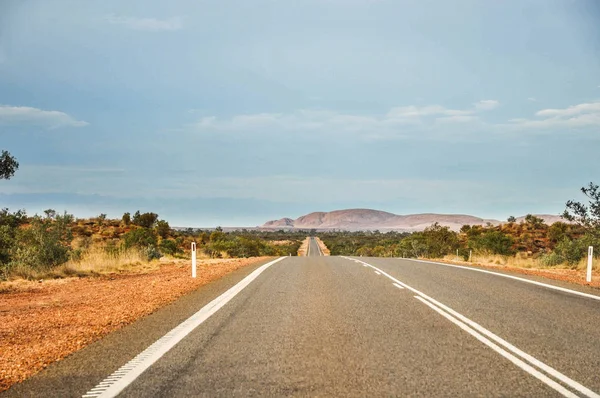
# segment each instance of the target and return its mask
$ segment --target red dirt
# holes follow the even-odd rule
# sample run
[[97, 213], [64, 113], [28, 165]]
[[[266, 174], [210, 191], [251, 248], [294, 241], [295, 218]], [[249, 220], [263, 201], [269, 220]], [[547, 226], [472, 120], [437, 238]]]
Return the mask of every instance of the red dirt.
[[46, 367], [53, 362], [59, 360], [110, 333], [154, 311], [196, 288], [237, 269], [267, 259], [261, 258], [200, 262], [196, 280], [191, 279], [189, 266], [170, 264], [162, 265], [159, 269], [146, 273], [113, 274], [100, 277], [41, 282], [22, 282], [14, 292], [0, 293], [0, 391], [4, 391], [14, 384], [22, 381]]
[[[499, 265], [494, 265], [475, 263], [462, 262], [458, 261], [438, 260], [431, 260], [433, 261], [459, 265], [470, 266], [480, 268], [484, 268], [492, 270], [499, 270], [528, 275], [540, 276], [546, 278], [560, 281], [564, 281], [576, 284], [598, 288], [600, 288], [600, 278], [597, 276], [593, 276], [591, 283], [586, 282], [586, 270], [570, 269], [546, 269], [524, 268]], [[598, 275], [596, 271], [594, 275]]]

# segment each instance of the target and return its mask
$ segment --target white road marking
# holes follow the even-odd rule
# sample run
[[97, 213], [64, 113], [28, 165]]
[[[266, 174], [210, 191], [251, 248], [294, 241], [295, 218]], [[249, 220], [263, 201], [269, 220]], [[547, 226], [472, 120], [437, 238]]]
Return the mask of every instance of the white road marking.
[[486, 345], [510, 361], [518, 367], [535, 377], [566, 397], [577, 398], [578, 396], [565, 388], [545, 375], [526, 363], [495, 344], [491, 341], [448, 314], [426, 300], [419, 296], [413, 296], [437, 312]]
[[[519, 356], [526, 361], [539, 368], [560, 381], [590, 398], [600, 398], [600, 395], [591, 390], [530, 355], [519, 349], [480, 325], [418, 290], [400, 281], [379, 268], [360, 260], [362, 264], [380, 272], [394, 282], [413, 292], [427, 301], [453, 315], [464, 323], [481, 333], [513, 353]], [[347, 257], [343, 256], [341, 257], [351, 260], [355, 260]]]
[[400, 289], [404, 289], [405, 288], [397, 283], [393, 283], [394, 286]]
[[375, 274], [380, 275], [381, 275], [381, 273], [377, 271], [375, 271]]
[[[272, 265], [288, 257], [281, 257], [264, 265], [255, 270], [235, 285], [194, 314], [162, 337], [121, 368], [109, 376], [94, 388], [86, 393], [83, 397], [100, 397], [104, 398], [116, 396], [153, 364], [191, 332], [194, 329], [215, 313], [246, 287], [264, 271]], [[96, 390], [99, 388], [107, 388], [103, 392]], [[110, 384], [109, 388], [105, 384]]]
[[491, 271], [487, 270], [464, 266], [443, 263], [424, 260], [412, 259], [402, 259], [405, 260], [446, 266], [449, 267], [457, 268], [499, 276], [532, 284], [555, 290], [556, 290], [600, 301], [600, 296], [595, 295], [581, 292], [549, 284], [528, 279], [506, 274]]

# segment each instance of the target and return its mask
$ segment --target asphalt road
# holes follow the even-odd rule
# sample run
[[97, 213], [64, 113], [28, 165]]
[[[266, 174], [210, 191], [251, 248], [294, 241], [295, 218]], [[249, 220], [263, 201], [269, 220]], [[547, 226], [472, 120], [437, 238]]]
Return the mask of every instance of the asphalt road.
[[[267, 268], [212, 315], [188, 334], [137, 377], [129, 380], [119, 396], [126, 397], [335, 396], [591, 396], [600, 391], [600, 300], [503, 277], [465, 269], [400, 259], [350, 258], [317, 256], [311, 247], [310, 256], [285, 258]], [[63, 397], [83, 395], [169, 330], [248, 275], [255, 267], [235, 273], [180, 300], [171, 306], [120, 331], [60, 362], [0, 396], [30, 396]], [[599, 295], [597, 290], [567, 286], [584, 292]]]
[[309, 241], [309, 244], [306, 256], [323, 256], [323, 254], [315, 238], [311, 237]]

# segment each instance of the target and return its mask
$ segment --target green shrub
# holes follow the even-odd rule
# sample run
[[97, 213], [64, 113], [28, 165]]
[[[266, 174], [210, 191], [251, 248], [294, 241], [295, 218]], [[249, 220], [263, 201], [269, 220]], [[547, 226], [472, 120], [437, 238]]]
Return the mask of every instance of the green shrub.
[[182, 252], [182, 251], [178, 246], [176, 241], [171, 239], [163, 239], [160, 244], [159, 247], [161, 252], [168, 255], [175, 255]]
[[540, 263], [545, 266], [556, 266], [562, 264], [566, 262], [565, 258], [559, 254], [555, 252], [552, 252], [547, 254], [543, 254], [539, 259]]
[[489, 253], [503, 255], [511, 255], [515, 253], [512, 249], [514, 242], [512, 238], [501, 231], [491, 230], [493, 231], [488, 231], [476, 236], [469, 242], [473, 248], [479, 251]]
[[42, 218], [34, 215], [29, 228], [19, 229], [16, 235], [16, 241], [12, 251], [12, 261], [13, 265], [25, 266], [34, 270], [47, 270], [68, 261], [70, 256], [70, 249], [69, 244], [72, 239], [72, 235], [69, 226], [74, 217], [65, 213], [64, 215], [55, 215]]
[[555, 248], [554, 252], [558, 255], [562, 257], [569, 265], [573, 265], [578, 263], [585, 256], [587, 252], [587, 247], [582, 239], [570, 240], [567, 237], [558, 243]]
[[156, 259], [160, 259], [162, 256], [160, 252], [155, 246], [151, 245], [147, 246], [147, 247], [140, 249], [143, 256], [149, 261]]
[[142, 248], [149, 246], [156, 246], [157, 242], [157, 238], [153, 231], [149, 229], [143, 228], [137, 228], [130, 231], [123, 235], [123, 243], [125, 248], [137, 247]]

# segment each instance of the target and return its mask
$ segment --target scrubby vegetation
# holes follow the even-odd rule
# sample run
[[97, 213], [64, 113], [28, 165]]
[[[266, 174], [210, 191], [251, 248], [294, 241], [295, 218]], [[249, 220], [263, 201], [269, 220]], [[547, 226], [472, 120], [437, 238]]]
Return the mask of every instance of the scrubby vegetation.
[[213, 230], [173, 230], [166, 220], [161, 220], [156, 213], [142, 213], [138, 211], [132, 216], [126, 212], [120, 220], [107, 219], [105, 213], [90, 219], [77, 219], [67, 213], [60, 214], [50, 208], [41, 215], [28, 216], [23, 209], [13, 212], [3, 208], [0, 212], [0, 280], [12, 277], [35, 278], [81, 275], [105, 271], [116, 271], [135, 265], [143, 265], [164, 256], [188, 258], [191, 243], [196, 241], [200, 257], [210, 257], [214, 258], [295, 255], [306, 233], [243, 231], [225, 232], [220, 228]]
[[421, 232], [409, 233], [387, 232], [331, 232], [318, 234], [334, 255], [376, 256], [385, 257], [442, 258], [446, 256], [458, 257], [466, 260], [475, 258], [502, 264], [554, 266], [562, 265], [576, 268], [586, 256], [588, 246], [596, 246], [595, 256], [600, 256], [600, 188], [591, 182], [587, 187], [580, 189], [589, 200], [588, 204], [572, 201], [567, 202], [563, 217], [566, 221], [546, 225], [542, 219], [528, 214], [523, 222], [517, 223], [515, 217], [510, 217], [501, 225], [472, 226], [464, 225], [458, 233], [436, 223]]

